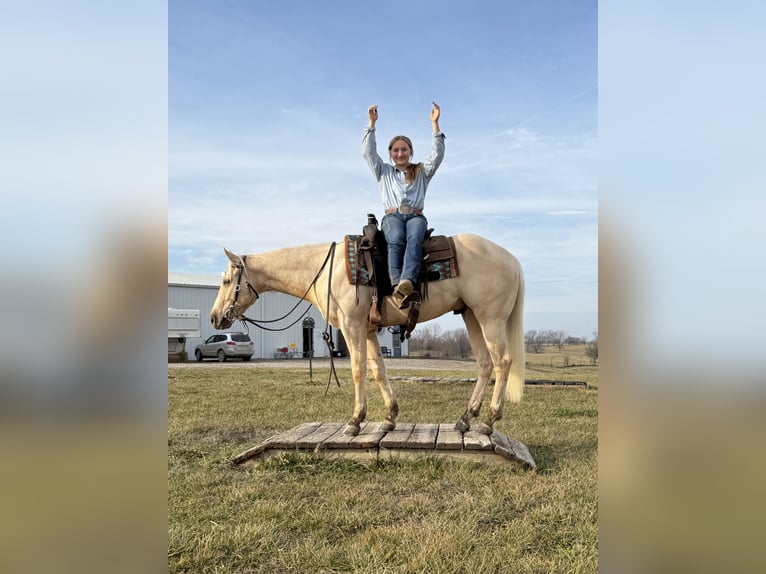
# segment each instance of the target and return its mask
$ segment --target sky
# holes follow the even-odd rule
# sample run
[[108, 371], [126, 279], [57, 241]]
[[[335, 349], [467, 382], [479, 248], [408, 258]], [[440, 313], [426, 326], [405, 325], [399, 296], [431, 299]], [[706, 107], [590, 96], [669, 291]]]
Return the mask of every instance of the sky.
[[[378, 185], [360, 154], [368, 106], [378, 104], [377, 140], [382, 157], [390, 137], [403, 132], [414, 141], [414, 161], [424, 160], [430, 148], [430, 113], [432, 100], [441, 106], [440, 126], [446, 137], [446, 157], [428, 189], [424, 213], [437, 234], [477, 233], [510, 250], [521, 262], [526, 278], [525, 330], [558, 330], [590, 339], [598, 329], [598, 110], [597, 3], [560, 1], [402, 2], [397, 0], [379, 5], [342, 0], [322, 3], [292, 0], [287, 2], [171, 0], [168, 9], [168, 271], [219, 275], [227, 265], [223, 247], [239, 253], [258, 253], [295, 245], [326, 243], [360, 231], [368, 212], [383, 216]], [[443, 330], [463, 327], [459, 317], [451, 315], [435, 320]]]

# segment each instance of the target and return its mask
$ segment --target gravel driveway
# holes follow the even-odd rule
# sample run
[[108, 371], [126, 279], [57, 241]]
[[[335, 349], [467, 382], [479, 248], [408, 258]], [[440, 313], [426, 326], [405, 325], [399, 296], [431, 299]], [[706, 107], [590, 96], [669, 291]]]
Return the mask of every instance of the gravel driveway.
[[[236, 359], [232, 359], [222, 363], [212, 360], [208, 360], [201, 362], [193, 361], [185, 363], [168, 363], [168, 369], [208, 367], [225, 368], [280, 368], [309, 369], [309, 359], [283, 359], [279, 360], [261, 359], [256, 359], [246, 362]], [[444, 359], [416, 358], [402, 357], [404, 358], [390, 358], [384, 359], [388, 371], [403, 370], [458, 370], [475, 371], [476, 363], [471, 359], [466, 360]], [[330, 363], [328, 358], [317, 358], [312, 361], [314, 369], [329, 369]], [[337, 369], [350, 369], [350, 358], [335, 358], [334, 362]]]

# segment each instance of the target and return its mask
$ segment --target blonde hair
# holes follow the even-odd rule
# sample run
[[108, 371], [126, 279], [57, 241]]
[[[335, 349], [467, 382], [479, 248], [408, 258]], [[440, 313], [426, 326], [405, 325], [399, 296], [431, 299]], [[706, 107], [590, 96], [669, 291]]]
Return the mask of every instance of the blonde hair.
[[[406, 183], [410, 184], [414, 181], [422, 167], [422, 163], [414, 164], [410, 162], [405, 172], [405, 179]], [[410, 149], [411, 155], [414, 153], [412, 142], [407, 136], [402, 135], [398, 135], [391, 139], [388, 147], [389, 153], [395, 142], [400, 141], [404, 141]]]

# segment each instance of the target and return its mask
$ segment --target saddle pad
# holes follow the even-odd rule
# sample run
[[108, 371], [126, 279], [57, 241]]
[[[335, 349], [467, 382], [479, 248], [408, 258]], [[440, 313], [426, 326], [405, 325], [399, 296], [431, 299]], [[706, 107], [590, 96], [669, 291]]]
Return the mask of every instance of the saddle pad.
[[346, 270], [349, 283], [353, 285], [369, 285], [369, 275], [364, 260], [357, 252], [357, 241], [360, 235], [346, 235], [344, 241], [346, 252]]
[[432, 236], [424, 242], [424, 256], [425, 260], [422, 272], [426, 277], [428, 281], [435, 281], [452, 278], [459, 276], [459, 269], [456, 256], [453, 237], [441, 236]]

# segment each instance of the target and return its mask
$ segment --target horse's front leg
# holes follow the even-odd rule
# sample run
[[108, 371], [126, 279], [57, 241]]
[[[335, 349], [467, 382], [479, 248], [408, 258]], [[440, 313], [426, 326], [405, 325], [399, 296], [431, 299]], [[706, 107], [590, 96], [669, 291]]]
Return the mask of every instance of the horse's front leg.
[[344, 435], [356, 436], [360, 432], [361, 424], [365, 420], [367, 412], [366, 383], [366, 335], [364, 330], [352, 325], [345, 325], [343, 330], [349, 350], [352, 372], [352, 376], [355, 392], [354, 411], [343, 432]]
[[376, 330], [373, 329], [367, 332], [367, 352], [368, 366], [373, 376], [381, 391], [383, 398], [386, 411], [385, 421], [381, 425], [381, 430], [389, 431], [394, 429], [396, 425], [396, 419], [398, 415], [398, 405], [388, 378], [377, 335]]

